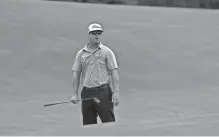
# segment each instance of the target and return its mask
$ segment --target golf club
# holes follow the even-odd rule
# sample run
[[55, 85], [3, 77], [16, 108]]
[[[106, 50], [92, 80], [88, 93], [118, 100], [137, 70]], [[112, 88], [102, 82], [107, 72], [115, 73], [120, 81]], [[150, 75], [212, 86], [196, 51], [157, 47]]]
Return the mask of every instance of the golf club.
[[[49, 106], [61, 104], [68, 103], [72, 102], [71, 101], [70, 99], [69, 101], [55, 102], [56, 103], [45, 104], [44, 107]], [[77, 101], [90, 100], [92, 100], [90, 99], [94, 100], [95, 103], [100, 103], [100, 100], [97, 98], [93, 97], [91, 98], [87, 98], [79, 100]]]

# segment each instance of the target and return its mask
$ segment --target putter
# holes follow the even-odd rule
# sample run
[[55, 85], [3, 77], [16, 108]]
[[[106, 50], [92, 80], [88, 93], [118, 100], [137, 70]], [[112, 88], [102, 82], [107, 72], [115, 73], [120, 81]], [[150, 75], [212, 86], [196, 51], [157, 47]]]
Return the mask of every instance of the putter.
[[[45, 104], [44, 107], [49, 106], [51, 106], [61, 104], [70, 103], [71, 102], [69, 99], [69, 101], [55, 102], [56, 103]], [[100, 100], [97, 98], [93, 97], [91, 98], [87, 98], [79, 100], [77, 101], [90, 100], [92, 100], [90, 99], [94, 100], [95, 103], [100, 103]]]

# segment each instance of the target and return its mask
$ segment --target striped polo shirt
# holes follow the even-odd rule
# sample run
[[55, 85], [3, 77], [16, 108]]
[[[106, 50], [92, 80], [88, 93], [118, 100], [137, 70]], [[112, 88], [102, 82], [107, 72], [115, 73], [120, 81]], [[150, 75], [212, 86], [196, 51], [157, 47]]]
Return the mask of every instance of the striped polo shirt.
[[111, 80], [110, 70], [117, 69], [118, 67], [115, 55], [111, 49], [104, 45], [100, 43], [99, 47], [95, 50], [92, 53], [87, 47], [87, 45], [82, 49], [78, 51], [77, 55], [76, 56], [75, 61], [72, 68], [73, 71], [81, 72], [81, 85], [84, 87], [97, 87], [104, 84], [110, 84]]

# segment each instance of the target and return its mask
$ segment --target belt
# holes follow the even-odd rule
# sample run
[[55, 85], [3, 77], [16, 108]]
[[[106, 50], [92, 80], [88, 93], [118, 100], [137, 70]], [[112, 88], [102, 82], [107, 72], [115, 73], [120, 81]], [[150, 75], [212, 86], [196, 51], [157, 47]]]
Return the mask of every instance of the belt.
[[103, 85], [96, 87], [84, 87], [85, 90], [97, 90], [101, 88], [108, 88], [109, 86], [109, 84], [103, 84]]

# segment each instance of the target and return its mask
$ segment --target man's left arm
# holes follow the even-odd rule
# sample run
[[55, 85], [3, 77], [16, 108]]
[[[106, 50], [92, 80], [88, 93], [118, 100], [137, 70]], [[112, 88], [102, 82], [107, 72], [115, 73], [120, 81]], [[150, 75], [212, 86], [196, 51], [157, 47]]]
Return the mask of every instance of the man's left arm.
[[113, 102], [115, 106], [119, 105], [119, 79], [118, 70], [116, 69], [112, 69], [114, 70], [111, 70], [112, 83], [113, 89], [113, 97], [112, 95]]
[[116, 58], [112, 50], [109, 50], [107, 54], [107, 65], [108, 69], [111, 73], [110, 72], [112, 80], [113, 94], [112, 99], [115, 106], [117, 106], [119, 103], [119, 78], [118, 71], [118, 67], [117, 63]]

